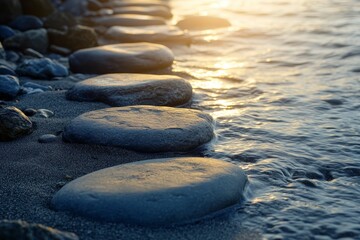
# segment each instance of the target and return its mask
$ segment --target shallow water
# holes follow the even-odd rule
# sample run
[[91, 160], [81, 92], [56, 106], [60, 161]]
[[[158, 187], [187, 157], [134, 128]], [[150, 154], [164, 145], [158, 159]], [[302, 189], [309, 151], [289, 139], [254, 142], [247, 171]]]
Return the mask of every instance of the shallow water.
[[225, 17], [231, 21], [232, 28], [191, 33], [197, 39], [191, 47], [174, 49], [176, 57], [174, 71], [191, 77], [195, 93], [194, 107], [209, 112], [217, 121], [217, 140], [205, 151], [205, 155], [234, 162], [246, 170], [250, 180], [247, 202], [231, 217], [233, 221], [249, 228], [259, 229], [267, 239], [360, 239], [360, 49], [360, 0], [321, 0], [317, 1], [303, 0], [295, 1], [273, 0], [202, 0], [192, 1], [172, 0], [173, 11], [177, 17], [189, 14], [206, 14]]

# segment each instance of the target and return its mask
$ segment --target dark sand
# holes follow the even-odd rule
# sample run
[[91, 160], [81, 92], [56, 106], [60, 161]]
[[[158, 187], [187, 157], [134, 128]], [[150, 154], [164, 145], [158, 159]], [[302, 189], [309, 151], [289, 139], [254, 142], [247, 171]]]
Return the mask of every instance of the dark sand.
[[75, 83], [67, 80], [61, 81], [33, 81], [46, 85], [50, 85], [57, 89], [65, 89], [60, 91], [54, 91], [30, 95], [24, 95], [18, 98], [18, 101], [8, 102], [8, 105], [13, 105], [20, 108], [49, 109], [56, 115], [48, 119], [36, 117], [30, 119], [37, 124], [37, 129], [30, 135], [11, 142], [0, 142], [0, 219], [16, 220], [20, 219], [33, 223], [39, 223], [62, 230], [76, 233], [80, 239], [108, 240], [123, 239], [233, 239], [261, 239], [260, 235], [253, 231], [246, 230], [237, 223], [231, 220], [231, 215], [225, 218], [208, 220], [184, 226], [164, 228], [149, 228], [121, 225], [123, 224], [97, 222], [62, 212], [57, 212], [51, 209], [50, 202], [52, 197], [64, 184], [73, 179], [94, 171], [119, 164], [148, 159], [181, 156], [201, 156], [199, 152], [185, 154], [181, 153], [163, 153], [153, 154], [139, 153], [118, 148], [64, 143], [61, 139], [61, 133], [56, 142], [44, 144], [38, 143], [38, 138], [44, 134], [58, 134], [70, 120], [87, 111], [109, 107], [101, 103], [86, 103], [67, 101], [65, 97], [65, 91]]

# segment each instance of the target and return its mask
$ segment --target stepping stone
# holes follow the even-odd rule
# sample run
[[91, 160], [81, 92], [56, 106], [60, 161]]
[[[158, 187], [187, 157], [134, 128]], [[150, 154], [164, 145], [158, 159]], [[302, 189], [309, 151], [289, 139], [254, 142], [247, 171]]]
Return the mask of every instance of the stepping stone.
[[145, 26], [140, 28], [138, 27], [128, 27], [114, 26], [108, 29], [105, 35], [106, 38], [114, 40], [118, 42], [143, 42], [145, 38], [147, 42], [160, 43], [178, 43], [189, 44], [191, 40], [189, 35], [175, 26], [163, 25], [158, 25], [156, 26]]
[[69, 125], [65, 127], [63, 134], [64, 141], [75, 143], [82, 143], [121, 147], [132, 150], [146, 152], [163, 152], [170, 151], [175, 152], [191, 150], [210, 141], [214, 137], [213, 128], [213, 120], [210, 115], [196, 110], [166, 107], [150, 106], [130, 106], [126, 107], [110, 108], [93, 111], [83, 114], [71, 121]]
[[192, 86], [185, 80], [176, 76], [162, 75], [132, 74], [109, 74], [107, 75], [101, 75], [78, 83], [66, 93], [66, 98], [69, 100], [82, 101], [98, 101], [103, 102], [112, 106], [145, 105], [170, 106], [177, 106], [186, 104], [191, 100], [192, 94]]
[[209, 16], [189, 16], [184, 19], [179, 21], [176, 25], [182, 29], [193, 30], [203, 30], [221, 28], [230, 27], [231, 25], [229, 21], [225, 19], [219, 17]]
[[96, 220], [148, 226], [157, 226], [190, 223], [202, 219], [212, 217], [219, 213], [223, 213], [231, 207], [239, 203], [242, 198], [247, 179], [245, 173], [236, 165], [223, 161], [207, 158], [168, 158], [143, 161], [125, 164], [97, 171], [79, 178], [65, 185], [52, 199], [52, 205], [57, 210], [69, 212]]
[[104, 3], [103, 5], [112, 9], [119, 7], [127, 7], [131, 6], [142, 7], [164, 7], [170, 9], [170, 6], [162, 1], [146, 0], [121, 0], [119, 1], [112, 1], [109, 3]]
[[92, 22], [94, 25], [107, 27], [116, 26], [139, 26], [160, 25], [165, 25], [166, 23], [164, 19], [157, 17], [143, 15], [135, 14], [119, 14], [115, 15], [107, 16], [95, 18], [92, 19]]
[[124, 6], [122, 7], [118, 7], [113, 10], [115, 14], [133, 14], [144, 15], [155, 16], [164, 18], [168, 19], [172, 17], [172, 14], [169, 8], [168, 7], [160, 6], [148, 6], [144, 7], [140, 6]]
[[118, 44], [102, 46], [98, 47], [79, 50], [70, 56], [69, 61], [71, 71], [78, 73], [100, 74], [113, 73], [136, 73], [145, 72], [162, 69], [172, 65], [174, 57], [170, 49], [161, 45], [149, 43], [130, 43], [128, 44]]

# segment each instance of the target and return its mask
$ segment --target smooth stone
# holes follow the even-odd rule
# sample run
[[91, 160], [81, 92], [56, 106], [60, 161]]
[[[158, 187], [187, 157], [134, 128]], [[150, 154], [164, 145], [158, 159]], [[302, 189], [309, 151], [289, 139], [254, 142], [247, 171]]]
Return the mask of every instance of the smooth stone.
[[223, 28], [231, 26], [230, 22], [227, 20], [219, 17], [209, 16], [189, 16], [184, 19], [179, 21], [176, 25], [182, 29], [193, 30], [205, 30], [210, 29]]
[[44, 29], [38, 29], [34, 30], [31, 30], [24, 32], [17, 33], [17, 34], [9, 38], [8, 38], [3, 42], [5, 47], [10, 48], [20, 49], [24, 50], [28, 48], [31, 48], [41, 53], [46, 53], [48, 46], [48, 38], [47, 31]]
[[101, 9], [102, 7], [101, 3], [95, 0], [88, 0], [87, 3], [87, 9], [91, 11], [97, 11]]
[[44, 22], [44, 27], [47, 28], [55, 29], [60, 30], [66, 30], [70, 27], [72, 27], [76, 25], [77, 23], [76, 19], [70, 14], [66, 13], [67, 12], [56, 11], [47, 17]]
[[69, 13], [75, 16], [80, 16], [82, 15], [86, 12], [87, 8], [87, 0], [75, 0], [77, 1], [71, 0], [65, 0], [62, 4], [59, 10], [65, 12]]
[[30, 117], [34, 116], [37, 112], [37, 110], [32, 108], [28, 108], [24, 110], [23, 109], [23, 113], [27, 116]]
[[19, 79], [18, 81], [17, 77], [9, 75], [0, 75], [0, 99], [7, 100], [8, 100], [12, 99], [16, 97], [20, 90]]
[[137, 73], [144, 72], [166, 68], [172, 65], [174, 57], [170, 49], [161, 45], [149, 43], [130, 43], [126, 44], [115, 44], [80, 50], [72, 54], [69, 58], [69, 62], [71, 71], [77, 73], [99, 74], [114, 73]]
[[[6, 52], [6, 60], [14, 63], [20, 60], [20, 55], [14, 51], [9, 50], [7, 51]], [[0, 44], [1, 46], [1, 42]]]
[[34, 115], [35, 117], [46, 118], [50, 118], [54, 116], [55, 115], [54, 112], [50, 111], [52, 110], [44, 109], [37, 109], [37, 113]]
[[43, 56], [42, 54], [38, 52], [33, 49], [29, 48], [28, 48], [24, 50], [24, 55], [29, 56], [35, 58], [44, 58], [44, 54]]
[[22, 15], [13, 20], [13, 21], [8, 25], [14, 29], [21, 30], [19, 31], [24, 31], [42, 28], [43, 24], [43, 23], [38, 17], [29, 15]]
[[0, 65], [0, 75], [6, 75], [17, 76], [17, 74], [10, 68], [4, 65]]
[[116, 15], [93, 18], [92, 21], [94, 25], [99, 25], [107, 27], [116, 26], [139, 26], [160, 25], [164, 25], [167, 23], [162, 18], [150, 16], [134, 14], [116, 14]]
[[0, 41], [4, 41], [6, 39], [15, 35], [16, 34], [14, 30], [11, 28], [5, 25], [0, 25]]
[[182, 224], [194, 222], [221, 213], [239, 203], [243, 198], [243, 193], [247, 183], [247, 178], [245, 174], [238, 166], [224, 161], [208, 158], [192, 158], [172, 158], [148, 160], [125, 164], [100, 170], [86, 175], [72, 181], [59, 190], [52, 199], [52, 205], [57, 210], [70, 212], [74, 214], [87, 217], [96, 220], [148, 226], [158, 226]]
[[47, 134], [40, 136], [38, 140], [39, 143], [51, 143], [56, 141], [57, 140], [57, 136], [56, 136], [52, 134]]
[[78, 83], [66, 93], [66, 98], [69, 100], [82, 101], [98, 101], [103, 102], [112, 106], [145, 105], [170, 106], [177, 106], [186, 104], [191, 100], [192, 94], [192, 86], [185, 80], [176, 76], [162, 75], [132, 74], [109, 74], [107, 75], [101, 75]]
[[145, 26], [140, 28], [136, 27], [128, 27], [114, 26], [108, 29], [105, 35], [106, 38], [118, 41], [119, 42], [142, 42], [145, 38], [147, 42], [160, 43], [178, 43], [189, 44], [191, 40], [189, 35], [185, 33], [185, 32], [174, 26], [164, 25], [156, 25], [154, 26]]
[[192, 150], [210, 141], [214, 137], [213, 128], [213, 120], [210, 115], [196, 110], [166, 107], [152, 106], [129, 106], [127, 107], [109, 108], [85, 113], [74, 119], [65, 128], [63, 135], [63, 139], [68, 142], [115, 146], [137, 151], [150, 152], [163, 152], [170, 151], [175, 152]]
[[127, 7], [134, 7], [132, 6], [139, 7], [162, 7], [169, 8], [170, 10], [170, 6], [166, 3], [164, 1], [148, 0], [121, 0], [117, 1], [111, 1], [111, 2], [107, 4], [103, 4], [103, 6], [108, 7], [114, 9], [114, 8]]
[[18, 221], [0, 220], [0, 239], [5, 240], [78, 240], [79, 238], [73, 233], [65, 232], [39, 224], [30, 224], [24, 221]]
[[52, 53], [59, 54], [65, 56], [70, 55], [72, 51], [70, 49], [62, 47], [55, 45], [50, 45], [49, 47], [49, 51], [54, 52]]
[[41, 59], [30, 59], [26, 60], [17, 67], [16, 72], [20, 75], [24, 76], [28, 76], [37, 79], [51, 79], [57, 77], [64, 77], [69, 75], [68, 71], [66, 67], [59, 63], [54, 60], [52, 60], [47, 58], [43, 58]]
[[55, 11], [55, 9], [53, 5], [51, 0], [20, 0], [21, 2], [22, 7], [23, 11], [23, 14], [33, 15], [39, 17], [45, 17], [49, 15]]
[[1, 42], [0, 43], [0, 59], [6, 59], [6, 53]]
[[172, 14], [169, 8], [161, 6], [149, 6], [145, 7], [137, 6], [127, 6], [123, 7], [118, 7], [113, 10], [115, 14], [133, 14], [144, 15], [155, 16], [164, 18], [168, 19], [172, 17]]
[[5, 107], [0, 106], [0, 141], [6, 141], [13, 140], [20, 137], [27, 135], [33, 132], [33, 125], [29, 118], [22, 112], [18, 109], [14, 107], [9, 107], [3, 108]]
[[22, 8], [19, 0], [1, 0], [0, 15], [0, 23], [7, 23], [12, 20], [18, 16], [22, 14]]
[[50, 91], [54, 89], [50, 86], [47, 86], [31, 82], [27, 82], [23, 84], [22, 87], [25, 88], [40, 89], [44, 91]]
[[84, 26], [78, 25], [68, 29], [68, 30], [64, 32], [57, 30], [53, 30], [49, 29], [48, 31], [49, 39], [51, 44], [66, 48], [71, 50], [74, 51], [81, 49], [94, 47], [98, 45], [97, 40], [97, 36], [94, 30], [91, 28]]

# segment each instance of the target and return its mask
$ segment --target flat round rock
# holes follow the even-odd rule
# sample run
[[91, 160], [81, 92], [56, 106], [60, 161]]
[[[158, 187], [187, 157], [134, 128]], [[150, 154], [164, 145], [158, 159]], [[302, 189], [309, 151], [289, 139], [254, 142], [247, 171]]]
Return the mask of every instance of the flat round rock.
[[72, 72], [94, 74], [119, 73], [137, 73], [146, 72], [154, 70], [157, 70], [171, 66], [174, 60], [173, 52], [168, 48], [162, 45], [150, 43], [128, 43], [126, 44], [116, 44], [84, 49], [77, 51], [70, 56], [69, 59], [70, 68]]
[[160, 43], [177, 43], [190, 44], [190, 36], [176, 26], [162, 25], [156, 25], [154, 26], [145, 26], [140, 28], [138, 27], [128, 27], [114, 26], [108, 29], [105, 35], [106, 38], [114, 40], [118, 42], [142, 42], [145, 38], [147, 42]]
[[189, 82], [177, 76], [163, 75], [137, 74], [109, 74], [105, 75], [102, 75], [82, 81], [78, 83], [66, 93], [66, 98], [69, 100], [82, 101], [98, 101], [103, 102], [112, 106], [147, 105], [166, 106], [178, 106], [186, 104], [191, 100], [192, 94], [192, 88]]
[[107, 27], [116, 26], [141, 26], [158, 25], [162, 25], [166, 24], [165, 20], [163, 18], [145, 15], [135, 14], [118, 14], [114, 15], [106, 16], [94, 18], [93, 17], [92, 21], [95, 25]]
[[222, 212], [226, 209], [237, 204], [241, 201], [247, 181], [246, 175], [238, 166], [224, 161], [207, 158], [168, 158], [143, 161], [125, 164], [100, 170], [81, 177], [65, 185], [52, 199], [52, 205], [57, 210], [70, 212], [74, 214], [97, 220], [149, 226], [158, 226], [188, 223], [205, 218], [210, 215], [214, 216], [217, 213]]
[[172, 14], [169, 8], [168, 7], [160, 6], [145, 6], [147, 7], [141, 6], [125, 6], [121, 7], [117, 7], [114, 9], [113, 10], [115, 14], [135, 14], [144, 15], [155, 16], [165, 18], [167, 19], [172, 17]]
[[102, 109], [83, 114], [72, 120], [63, 132], [63, 139], [68, 142], [104, 145], [109, 146], [115, 146], [137, 151], [148, 152], [164, 152], [168, 151], [177, 152], [191, 150], [210, 141], [214, 137], [213, 128], [213, 120], [210, 115], [197, 110], [178, 108], [151, 106], [147, 106], [143, 105]]
[[120, 0], [118, 1], [111, 1], [108, 3], [103, 3], [103, 5], [112, 9], [119, 7], [128, 7], [132, 6], [141, 7], [164, 7], [170, 9], [170, 8], [169, 4], [165, 3], [164, 1], [154, 0]]
[[221, 17], [209, 16], [187, 16], [187, 17], [182, 20], [181, 20], [176, 24], [179, 28], [183, 29], [192, 30], [203, 30], [221, 28], [230, 27], [231, 23], [226, 19], [220, 18]]

